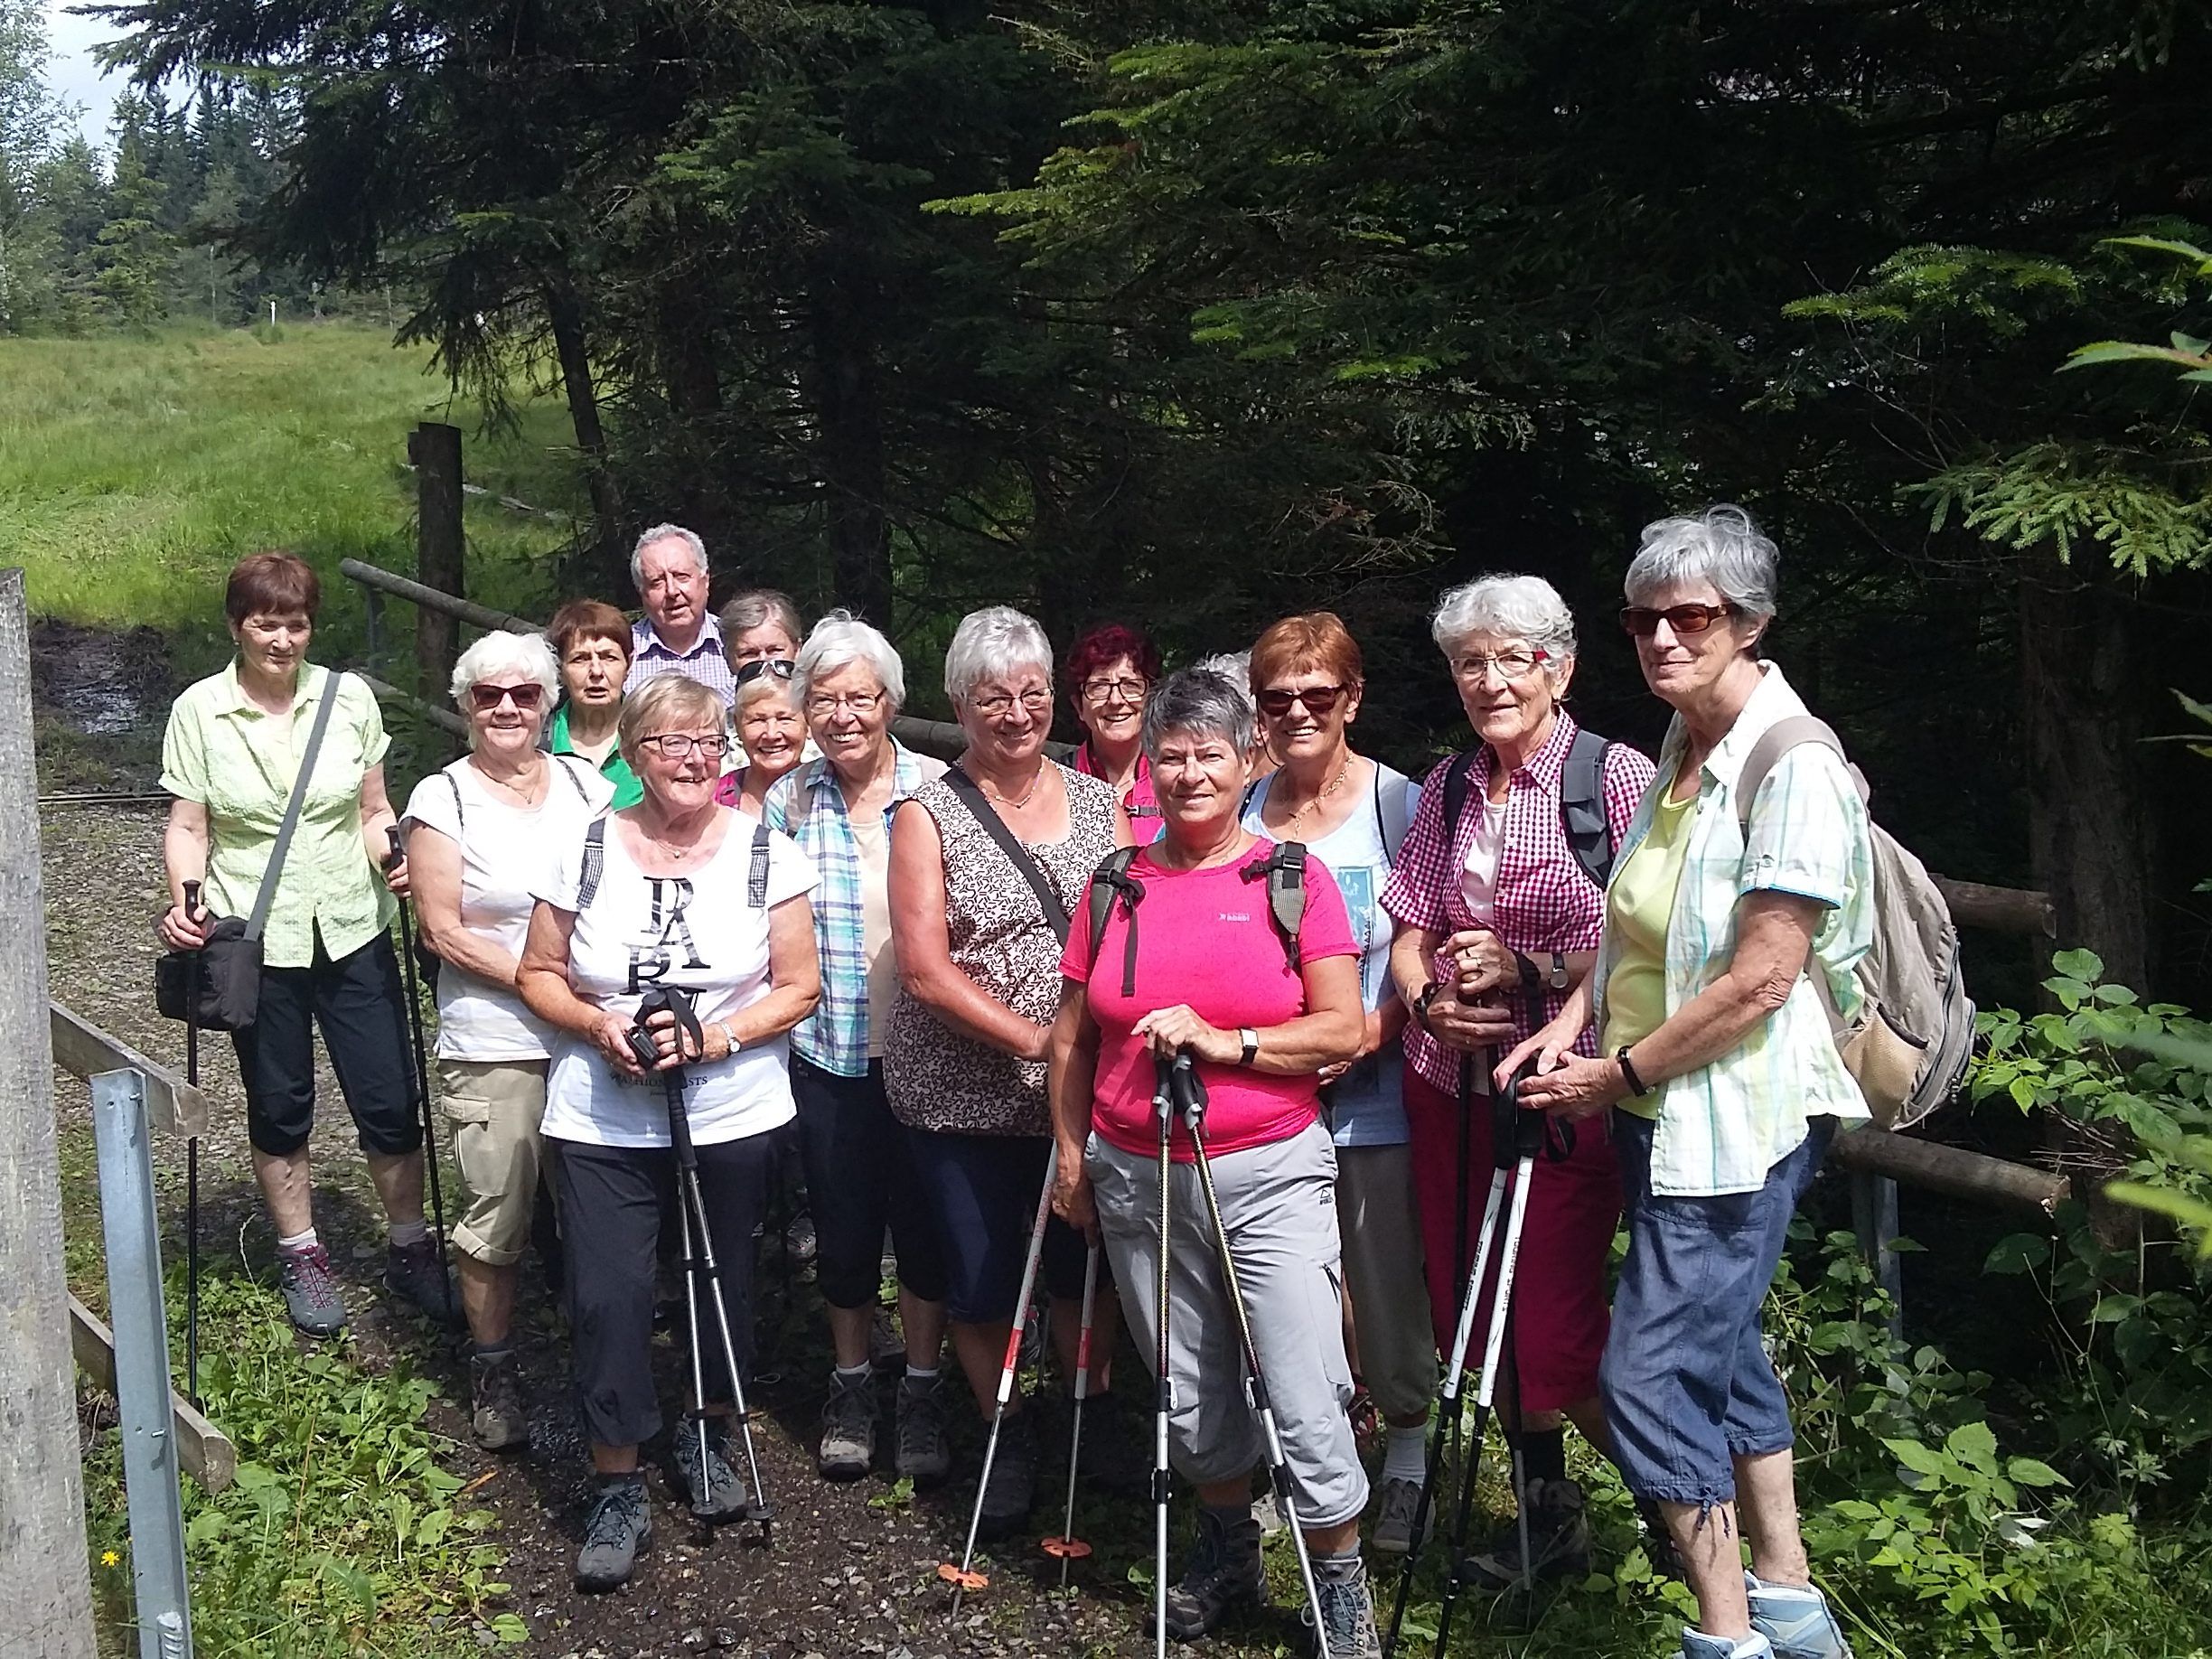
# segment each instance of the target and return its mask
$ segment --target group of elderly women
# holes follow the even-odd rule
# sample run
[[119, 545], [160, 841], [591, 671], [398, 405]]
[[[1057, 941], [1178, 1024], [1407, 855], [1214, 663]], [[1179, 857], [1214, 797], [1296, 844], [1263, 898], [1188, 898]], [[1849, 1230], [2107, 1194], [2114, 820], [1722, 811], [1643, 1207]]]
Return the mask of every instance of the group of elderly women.
[[[420, 1148], [379, 879], [413, 898], [437, 957], [441, 1095], [466, 1195], [455, 1229], [478, 1438], [494, 1447], [528, 1435], [508, 1330], [541, 1170], [556, 1193], [577, 1390], [599, 1483], [576, 1570], [587, 1589], [622, 1583], [651, 1534], [638, 1454], [664, 1427], [649, 1361], [656, 1241], [675, 1174], [659, 1070], [679, 1067], [742, 1368], [747, 1360], [751, 1254], [786, 1125], [798, 1140], [834, 1355], [816, 1459], [824, 1477], [855, 1479], [878, 1463], [871, 1345], [888, 1233], [904, 1348], [887, 1461], [917, 1483], [948, 1475], [945, 1335], [980, 1418], [991, 1418], [1042, 1191], [1051, 1191], [1042, 1261], [1061, 1373], [1073, 1383], [1087, 1265], [1136, 1292], [1102, 1305], [1150, 1352], [1166, 1284], [1171, 1458], [1200, 1498], [1194, 1542], [1167, 1604], [1172, 1633], [1194, 1640], [1265, 1588], [1250, 1480], [1264, 1453], [1188, 1133], [1176, 1129], [1163, 1195], [1155, 1068], [1186, 1055], [1203, 1084], [1213, 1186], [1314, 1568], [1322, 1653], [1363, 1659], [1380, 1651], [1359, 1534], [1372, 1496], [1352, 1422], [1363, 1390], [1386, 1427], [1370, 1542], [1386, 1553], [1413, 1548], [1427, 1425], [1475, 1247], [1467, 1199], [1493, 1167], [1491, 1093], [1517, 1077], [1520, 1106], [1580, 1123], [1533, 1166], [1502, 1408], [1526, 1518], [1461, 1567], [1477, 1583], [1585, 1571], [1591, 1545], [1561, 1427], [1570, 1419], [1666, 1531], [1701, 1607], [1684, 1659], [1847, 1653], [1798, 1538], [1786, 1401], [1760, 1343], [1760, 1307], [1794, 1210], [1837, 1126], [1868, 1113], [1833, 1045], [1817, 973], [1848, 1013], [1871, 931], [1870, 833], [1858, 793], [1832, 750], [1788, 749], [1748, 801], [1736, 783], [1759, 735], [1804, 708], [1757, 646], [1775, 612], [1776, 548], [1735, 508], [1646, 528], [1620, 614], [1651, 689], [1674, 710], [1659, 760], [1588, 736], [1567, 711], [1578, 633], [1557, 593], [1533, 576], [1487, 576], [1445, 595], [1432, 627], [1477, 743], [1419, 783], [1353, 748], [1365, 680], [1358, 644], [1332, 614], [1289, 616], [1261, 633], [1242, 676], [1203, 667], [1167, 676], [1141, 634], [1096, 629], [1060, 665], [1085, 741], [1070, 766], [1051, 760], [1054, 653], [1035, 621], [996, 606], [961, 622], [943, 673], [967, 748], [950, 768], [896, 741], [904, 668], [881, 632], [839, 610], [805, 633], [781, 595], [744, 595], [720, 625], [736, 704], [680, 670], [630, 686], [632, 626], [606, 605], [565, 606], [546, 636], [486, 635], [455, 670], [471, 752], [416, 788], [406, 861], [384, 863], [383, 732], [363, 691], [323, 755], [268, 935], [262, 1029], [239, 1036], [257, 1158], [295, 1321], [330, 1331], [344, 1317], [306, 1206], [312, 1017], [320, 1021], [392, 1222], [391, 1285], [440, 1316], [452, 1306], [423, 1250]], [[171, 944], [190, 949], [209, 922], [181, 901], [204, 873], [210, 909], [248, 904], [323, 673], [304, 666], [316, 595], [298, 561], [261, 555], [231, 578], [238, 663], [181, 698], [167, 752]], [[1029, 1511], [1041, 1448], [1016, 1390], [979, 1507], [984, 1537], [1007, 1536]], [[676, 1469], [701, 1514], [741, 1513], [720, 1404], [673, 1440]], [[655, 986], [690, 993], [698, 1035], [661, 1016], [642, 1066], [633, 1027]], [[1286, 922], [1270, 875], [1288, 843], [1304, 847], [1303, 905]], [[1110, 1340], [1093, 1351], [1091, 1399], [1112, 1400]], [[1624, 1215], [1630, 1246], [1607, 1307], [1607, 1255]], [[706, 1362], [709, 1400], [734, 1395], [717, 1354]]]

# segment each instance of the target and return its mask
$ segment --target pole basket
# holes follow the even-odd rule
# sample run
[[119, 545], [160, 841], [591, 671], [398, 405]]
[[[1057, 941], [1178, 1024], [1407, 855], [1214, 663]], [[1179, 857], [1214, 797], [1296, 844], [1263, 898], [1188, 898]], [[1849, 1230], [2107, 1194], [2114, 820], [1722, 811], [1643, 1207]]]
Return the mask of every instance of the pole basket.
[[939, 1563], [936, 1573], [940, 1579], [954, 1587], [956, 1590], [963, 1594], [983, 1590], [990, 1583], [988, 1575], [979, 1571], [964, 1570], [950, 1561]]
[[1082, 1560], [1089, 1558], [1092, 1552], [1092, 1546], [1087, 1542], [1080, 1539], [1055, 1535], [1044, 1538], [1039, 1546], [1045, 1554], [1061, 1560]]

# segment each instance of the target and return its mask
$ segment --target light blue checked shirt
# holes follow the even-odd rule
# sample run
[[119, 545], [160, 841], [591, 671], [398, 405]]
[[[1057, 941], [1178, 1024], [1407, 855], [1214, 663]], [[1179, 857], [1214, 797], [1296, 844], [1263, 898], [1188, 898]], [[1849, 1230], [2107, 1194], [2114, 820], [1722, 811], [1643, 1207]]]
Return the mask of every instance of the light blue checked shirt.
[[[1680, 882], [1667, 927], [1664, 969], [1667, 1017], [1726, 971], [1734, 952], [1739, 901], [1751, 892], [1779, 892], [1814, 899], [1827, 908], [1814, 940], [1810, 971], [1824, 971], [1843, 1015], [1854, 1015], [1862, 1000], [1853, 970], [1873, 942], [1872, 850], [1867, 813], [1843, 761], [1823, 745], [1799, 745], [1776, 762], [1753, 803], [1748, 837], [1740, 830], [1736, 786], [1757, 739], [1778, 721], [1809, 712], [1775, 665], [1762, 662], [1764, 680], [1703, 766]], [[1754, 1028], [1739, 1046], [1706, 1067], [1658, 1085], [1650, 1186], [1654, 1195], [1700, 1196], [1757, 1191], [1773, 1167], [1804, 1140], [1809, 1118], [1868, 1119], [1871, 1113], [1835, 1046], [1826, 1010], [1810, 977], [1800, 977], [1781, 1009]], [[1649, 832], [1656, 803], [1673, 784], [1687, 745], [1686, 729], [1678, 715], [1666, 733], [1656, 775], [1619, 848], [1616, 871], [1625, 868]], [[1609, 927], [1600, 943], [1593, 983], [1598, 1026], [1617, 937]]]
[[[806, 764], [772, 787], [764, 804], [768, 827], [790, 835], [814, 863], [821, 880], [812, 897], [821, 980], [818, 1010], [791, 1032], [792, 1048], [809, 1062], [840, 1076], [862, 1076], [868, 1069], [869, 1012], [863, 917], [863, 867], [842, 789], [827, 758]], [[895, 760], [892, 799], [884, 814], [886, 836], [891, 816], [923, 783], [946, 771], [944, 763], [908, 749], [893, 739]]]

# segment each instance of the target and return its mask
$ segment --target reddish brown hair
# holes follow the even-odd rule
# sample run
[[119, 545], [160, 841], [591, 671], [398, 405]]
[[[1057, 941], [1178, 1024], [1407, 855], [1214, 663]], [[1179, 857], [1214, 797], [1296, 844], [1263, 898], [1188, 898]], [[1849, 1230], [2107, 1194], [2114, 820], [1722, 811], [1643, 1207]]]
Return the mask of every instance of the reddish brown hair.
[[1361, 650], [1339, 617], [1332, 612], [1321, 611], [1285, 617], [1268, 628], [1254, 643], [1251, 656], [1251, 684], [1255, 693], [1280, 676], [1305, 670], [1328, 673], [1338, 684], [1348, 687], [1364, 684], [1364, 666]]
[[578, 638], [603, 640], [617, 644], [626, 660], [633, 654], [632, 625], [619, 610], [608, 604], [594, 599], [576, 599], [561, 605], [547, 626], [546, 633], [558, 659], [564, 661]]
[[312, 567], [294, 553], [272, 550], [249, 555], [234, 565], [226, 584], [225, 614], [233, 625], [242, 625], [251, 615], [276, 616], [305, 614], [312, 623], [320, 606], [320, 583]]
[[1106, 623], [1092, 628], [1079, 637], [1062, 661], [1063, 684], [1069, 697], [1080, 699], [1083, 683], [1100, 670], [1127, 658], [1148, 684], [1157, 684], [1162, 676], [1162, 663], [1158, 651], [1143, 633], [1121, 623]]

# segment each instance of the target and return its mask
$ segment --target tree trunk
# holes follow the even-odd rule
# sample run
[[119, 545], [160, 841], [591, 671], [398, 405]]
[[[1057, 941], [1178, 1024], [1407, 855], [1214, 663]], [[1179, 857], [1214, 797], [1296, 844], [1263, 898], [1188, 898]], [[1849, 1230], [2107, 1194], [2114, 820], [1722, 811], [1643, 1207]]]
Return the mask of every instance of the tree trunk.
[[626, 528], [618, 483], [612, 473], [587, 348], [581, 301], [572, 284], [562, 276], [548, 283], [543, 295], [578, 450], [584, 457], [595, 521], [594, 567], [609, 578], [600, 591], [617, 592], [627, 576], [623, 563]]
[[[655, 290], [652, 302], [654, 351], [663, 391], [675, 418], [668, 436], [673, 440], [674, 482], [683, 521], [708, 540], [710, 556], [736, 530], [736, 511], [723, 478], [718, 449], [724, 402], [704, 273], [680, 266]], [[701, 245], [710, 239], [703, 228], [689, 239]]]
[[892, 586], [886, 497], [886, 453], [866, 284], [851, 276], [850, 248], [839, 244], [816, 266], [810, 310], [815, 402], [819, 419], [819, 474], [825, 495], [826, 530], [839, 602], [888, 632], [891, 626]]

